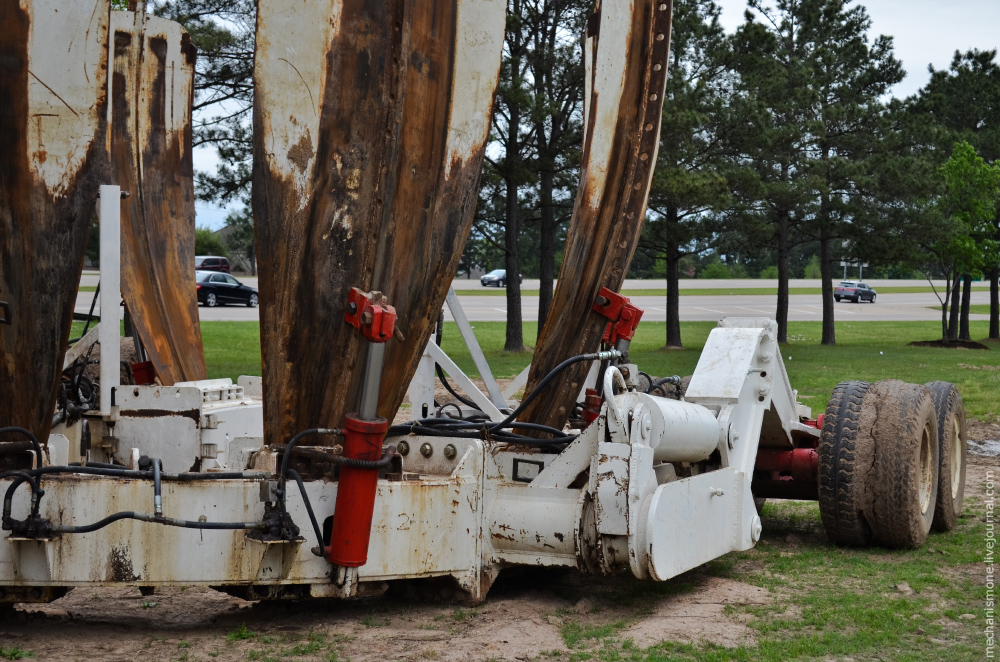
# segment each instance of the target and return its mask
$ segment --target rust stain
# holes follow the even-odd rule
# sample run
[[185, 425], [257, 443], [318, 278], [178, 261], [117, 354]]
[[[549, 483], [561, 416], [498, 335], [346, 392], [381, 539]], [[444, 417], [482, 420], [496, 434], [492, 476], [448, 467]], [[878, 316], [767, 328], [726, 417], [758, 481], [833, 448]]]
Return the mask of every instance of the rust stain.
[[191, 124], [195, 49], [186, 33], [178, 25], [155, 18], [162, 31], [147, 30], [146, 18], [129, 12], [114, 12], [116, 27], [113, 38], [111, 157], [115, 181], [131, 194], [122, 205], [122, 293], [144, 345], [163, 385], [206, 378], [194, 276], [194, 199]]
[[[614, 128], [593, 126], [595, 113], [590, 114], [584, 148], [585, 161], [597, 131], [613, 130], [613, 147], [606, 166], [606, 184], [599, 186], [594, 174], [582, 168], [580, 185], [573, 212], [563, 260], [549, 315], [538, 341], [525, 390], [529, 393], [547, 373], [567, 357], [597, 351], [607, 320], [591, 310], [601, 286], [619, 291], [640, 235], [659, 136], [662, 98], [669, 57], [672, 0], [636, 0], [633, 4], [623, 88]], [[561, 428], [566, 422], [579, 390], [575, 385], [585, 378], [591, 364], [582, 361], [564, 371], [563, 376], [530, 404], [519, 419]], [[596, 29], [595, 58], [622, 57], [622, 53], [601, 53], [600, 32]]]
[[[260, 100], [272, 94], [300, 93], [306, 78], [266, 78], [259, 66], [256, 83], [265, 94], [258, 95], [254, 115], [253, 209], [256, 220], [261, 299], [261, 332], [265, 406], [265, 436], [275, 444], [307, 426], [340, 427], [344, 414], [357, 408], [367, 349], [359, 333], [343, 321], [350, 287], [382, 291], [397, 311], [399, 328], [406, 342], [392, 340], [387, 346], [377, 412], [390, 420], [399, 406], [446, 295], [470, 229], [477, 200], [477, 184], [485, 146], [485, 135], [464, 160], [447, 159], [449, 120], [456, 95], [464, 94], [462, 80], [453, 85], [458, 3], [391, 0], [374, 5], [366, 0], [343, 0], [327, 53], [311, 53], [305, 57], [323, 58], [325, 79], [309, 90], [320, 110], [314, 157], [300, 142], [286, 156], [295, 171], [311, 178], [303, 199], [298, 182], [273, 159], [267, 129], [273, 119]], [[258, 23], [258, 44], [289, 37], [270, 33], [268, 23]], [[311, 120], [312, 110], [302, 109], [300, 118], [281, 118], [282, 123]], [[295, 58], [296, 70], [304, 76], [309, 63]], [[281, 0], [260, 0], [263, 9]]]
[[[99, 79], [87, 82], [83, 67], [67, 71], [77, 88], [70, 104], [60, 97], [78, 120], [83, 115], [94, 134], [69, 136], [44, 133], [42, 118], [51, 115], [53, 106], [34, 108], [29, 95], [29, 68], [38, 69], [30, 60], [34, 40], [44, 40], [46, 35], [31, 32], [35, 8], [31, 2], [4, 2], [0, 6], [0, 173], [0, 299], [9, 304], [10, 324], [0, 325], [0, 422], [29, 428], [41, 441], [48, 437], [62, 363], [69, 337], [77, 286], [99, 185], [106, 181], [107, 171], [104, 71], [98, 66]], [[73, 147], [65, 140], [85, 148], [79, 163], [60, 175], [58, 195], [32, 170]], [[89, 12], [87, 4], [105, 25], [109, 8], [107, 0], [92, 0], [67, 6], [67, 12]], [[86, 21], [80, 21], [76, 39], [85, 40]], [[64, 18], [46, 15], [46, 21], [72, 20], [71, 14]], [[87, 108], [77, 102], [89, 96]], [[46, 145], [38, 145], [44, 135]]]

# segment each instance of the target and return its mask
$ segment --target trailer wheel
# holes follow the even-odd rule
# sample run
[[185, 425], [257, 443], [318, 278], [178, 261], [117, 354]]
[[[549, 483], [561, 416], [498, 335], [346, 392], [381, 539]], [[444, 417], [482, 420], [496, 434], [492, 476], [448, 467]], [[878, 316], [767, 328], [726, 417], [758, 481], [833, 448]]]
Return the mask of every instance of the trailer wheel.
[[938, 491], [933, 524], [933, 530], [944, 532], [954, 528], [963, 506], [966, 475], [967, 447], [964, 404], [958, 391], [952, 383], [939, 381], [925, 383], [925, 387], [930, 391], [936, 413], [938, 424], [940, 462]]
[[818, 493], [821, 518], [828, 537], [835, 545], [864, 546], [871, 544], [873, 533], [863, 514], [866, 509], [864, 483], [865, 476], [859, 456], [870, 457], [872, 450], [872, 441], [859, 424], [864, 400], [871, 383], [862, 381], [846, 381], [837, 385], [827, 406], [818, 450], [819, 460], [819, 488]]
[[867, 400], [873, 408], [872, 435], [875, 441], [875, 460], [872, 465], [870, 484], [872, 496], [869, 520], [873, 523], [875, 541], [887, 547], [915, 549], [925, 541], [933, 522], [938, 490], [940, 462], [937, 415], [930, 391], [924, 387], [895, 380], [887, 380], [875, 384], [869, 391]]

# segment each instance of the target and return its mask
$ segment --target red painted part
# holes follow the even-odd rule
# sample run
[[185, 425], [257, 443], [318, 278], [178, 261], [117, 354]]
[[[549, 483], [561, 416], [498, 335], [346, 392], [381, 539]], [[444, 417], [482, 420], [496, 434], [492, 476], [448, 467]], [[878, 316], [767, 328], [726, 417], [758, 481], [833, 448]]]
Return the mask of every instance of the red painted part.
[[396, 312], [394, 307], [381, 301], [374, 303], [371, 294], [364, 292], [358, 288], [352, 288], [349, 295], [347, 311], [345, 315], [345, 320], [357, 329], [361, 330], [366, 339], [374, 343], [384, 343], [392, 337], [396, 321]]
[[154, 365], [152, 361], [146, 361], [138, 363], [132, 364], [131, 367], [134, 383], [137, 385], [150, 385], [155, 383], [156, 374]]
[[802, 424], [818, 429], [822, 429], [824, 414], [820, 414], [816, 419], [808, 419], [802, 420]]
[[[357, 469], [344, 466], [340, 471], [330, 546], [326, 548], [329, 562], [342, 567], [361, 567], [367, 561], [377, 484], [378, 470]], [[361, 420], [354, 414], [347, 414], [343, 428], [344, 437], [343, 452], [345, 457], [364, 460], [380, 460], [382, 453], [382, 443], [389, 426], [388, 420], [380, 418], [373, 420]]]
[[629, 299], [603, 286], [598, 295], [598, 300], [604, 298], [609, 302], [603, 306], [596, 301], [593, 306], [593, 310], [604, 316], [613, 322], [617, 322], [620, 317], [622, 309], [629, 301]]
[[586, 390], [582, 415], [584, 420], [589, 424], [599, 417], [601, 408], [602, 400], [595, 389], [588, 388]]
[[[629, 299], [607, 288], [602, 288], [598, 296], [598, 302], [594, 303], [593, 310], [608, 318], [610, 322], [606, 325], [602, 342], [613, 345], [620, 339], [633, 340], [636, 329], [644, 311], [630, 303]], [[602, 306], [599, 302], [601, 298], [607, 300], [607, 304]]]
[[790, 474], [791, 479], [797, 482], [813, 484], [818, 484], [818, 454], [815, 449], [807, 448], [798, 448], [793, 450], [759, 449], [757, 454], [754, 471], [770, 472], [776, 474]]

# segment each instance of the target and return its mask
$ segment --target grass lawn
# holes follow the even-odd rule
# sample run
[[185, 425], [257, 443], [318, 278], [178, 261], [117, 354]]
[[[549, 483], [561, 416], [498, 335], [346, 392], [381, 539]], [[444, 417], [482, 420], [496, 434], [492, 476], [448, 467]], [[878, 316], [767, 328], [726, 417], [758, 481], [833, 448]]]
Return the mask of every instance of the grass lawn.
[[[680, 296], [754, 295], [777, 295], [777, 288], [769, 287], [725, 288], [707, 288], [701, 289], [685, 288], [682, 280], [681, 288], [679, 292]], [[498, 288], [485, 287], [481, 289], [460, 289], [455, 292], [460, 296], [505, 296], [506, 290]], [[929, 286], [877, 287], [877, 293], [932, 293], [933, 289]], [[666, 289], [625, 289], [620, 292], [625, 296], [666, 296]], [[821, 288], [814, 287], [789, 288], [789, 295], [821, 295]], [[539, 290], [535, 289], [521, 290], [522, 296], [539, 296]], [[973, 291], [988, 291], [988, 285], [983, 287], [973, 287]]]
[[[970, 313], [975, 314], [979, 314], [988, 315], [990, 312], [990, 308], [989, 304], [971, 304], [970, 307]], [[928, 308], [939, 311], [943, 308], [940, 306], [932, 306]]]
[[[790, 322], [789, 327], [790, 342], [783, 347], [782, 353], [792, 386], [798, 390], [803, 403], [818, 413], [823, 410], [835, 384], [846, 379], [878, 380], [896, 378], [915, 383], [937, 380], [954, 381], [962, 394], [968, 414], [984, 420], [1000, 418], [1000, 342], [985, 341], [994, 351], [908, 347], [910, 341], [936, 339], [940, 332], [939, 322], [931, 321], [915, 322], [837, 322], [838, 345], [832, 348], [820, 345], [820, 322]], [[692, 374], [708, 333], [716, 326], [714, 322], [682, 322], [682, 333], [686, 348], [681, 350], [664, 350], [665, 323], [643, 322], [632, 345], [631, 357], [644, 371], [656, 376]], [[202, 328], [209, 378], [236, 377], [241, 374], [260, 375], [259, 327], [254, 322], [202, 322]], [[505, 324], [501, 322], [475, 322], [474, 329], [496, 377], [511, 378], [531, 361], [531, 352], [512, 353], [503, 351]], [[469, 374], [476, 374], [473, 362], [453, 323], [446, 323], [442, 348]], [[987, 321], [972, 321], [972, 338], [981, 339], [988, 333]], [[526, 343], [533, 344], [537, 331], [536, 323], [527, 323], [523, 326]]]
[[[762, 510], [763, 537], [751, 551], [731, 553], [666, 583], [641, 582], [625, 577], [609, 580], [604, 586], [589, 586], [586, 595], [595, 605], [590, 615], [580, 616], [565, 609], [562, 635], [571, 652], [553, 659], [576, 661], [641, 662], [694, 661], [698, 662], [812, 660], [970, 661], [984, 659], [985, 574], [983, 561], [984, 503], [976, 497], [969, 499], [955, 529], [947, 534], [933, 533], [919, 550], [851, 549], [833, 547], [825, 539], [816, 502], [768, 501]], [[727, 606], [726, 615], [746, 624], [756, 637], [756, 644], [729, 649], [710, 644], [693, 645], [668, 641], [642, 649], [621, 633], [624, 628], [651, 612], [659, 598], [692, 591], [706, 577], [721, 577], [768, 589], [774, 598], [772, 604]]]

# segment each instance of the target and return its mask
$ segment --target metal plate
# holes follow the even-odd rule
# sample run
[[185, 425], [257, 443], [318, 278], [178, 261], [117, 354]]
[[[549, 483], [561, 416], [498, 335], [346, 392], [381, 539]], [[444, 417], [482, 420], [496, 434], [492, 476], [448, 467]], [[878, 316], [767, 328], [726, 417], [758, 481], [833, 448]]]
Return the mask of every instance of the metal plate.
[[[584, 124], [586, 128], [579, 186], [559, 277], [551, 308], [534, 354], [526, 389], [529, 393], [551, 369], [570, 356], [593, 352], [598, 348], [607, 320], [591, 309], [602, 286], [617, 291], [621, 286], [640, 235], [659, 142], [659, 130], [668, 59], [671, 13], [671, 0], [633, 0], [629, 2], [600, 2], [588, 25], [585, 58], [587, 68]], [[527, 408], [520, 419], [561, 428], [568, 419], [590, 365], [584, 362], [571, 367]]]
[[253, 205], [259, 266], [266, 439], [277, 444], [304, 428], [340, 426], [344, 414], [356, 409], [367, 349], [359, 333], [344, 321], [350, 287], [383, 291], [398, 313], [398, 327], [406, 341], [391, 340], [387, 350], [379, 397], [379, 415], [391, 419], [401, 402], [441, 308], [470, 229], [496, 85], [505, 23], [504, 0], [454, 0], [447, 2], [395, 0], [374, 4], [360, 0], [309, 0], [291, 5], [280, 0], [259, 2], [255, 80]]
[[9, 303], [10, 325], [0, 325], [0, 424], [25, 426], [43, 440], [47, 438], [55, 403], [56, 389], [67, 344], [90, 222], [94, 214], [98, 187], [107, 178], [106, 119], [107, 45], [109, 13], [109, 0], [0, 0], [0, 235], [0, 300]]
[[180, 24], [143, 13], [113, 11], [111, 15], [110, 49], [114, 67], [109, 82], [110, 148], [113, 182], [131, 195], [122, 204], [121, 229], [121, 290], [141, 339], [163, 385], [206, 378], [196, 294], [194, 233], [195, 220], [192, 154], [192, 114], [195, 49]]

